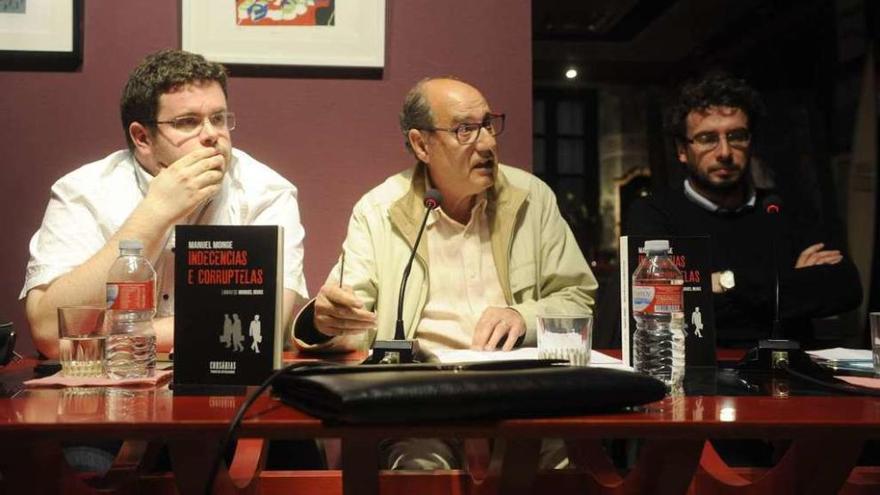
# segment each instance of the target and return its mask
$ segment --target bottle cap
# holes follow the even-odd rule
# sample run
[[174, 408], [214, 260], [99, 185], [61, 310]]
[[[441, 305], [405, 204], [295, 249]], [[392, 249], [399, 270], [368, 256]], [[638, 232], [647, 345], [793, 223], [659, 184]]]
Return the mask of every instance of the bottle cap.
[[135, 239], [123, 239], [125, 240], [120, 240], [119, 245], [119, 249], [132, 250], [143, 250], [143, 245], [142, 241]]
[[657, 252], [659, 251], [664, 252], [668, 252], [669, 248], [669, 240], [649, 240], [644, 242], [644, 252]]

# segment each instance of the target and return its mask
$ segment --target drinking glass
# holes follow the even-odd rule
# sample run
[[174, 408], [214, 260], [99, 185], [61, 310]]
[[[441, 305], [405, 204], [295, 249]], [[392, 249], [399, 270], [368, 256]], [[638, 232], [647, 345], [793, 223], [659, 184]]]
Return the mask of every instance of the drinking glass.
[[539, 359], [567, 359], [571, 365], [586, 366], [590, 363], [590, 355], [592, 340], [592, 315], [538, 315], [537, 320], [537, 337]]
[[63, 306], [58, 308], [58, 318], [60, 357], [63, 375], [70, 377], [98, 377], [104, 375], [105, 353], [105, 343], [107, 336], [107, 330], [105, 324], [105, 308], [97, 306]]

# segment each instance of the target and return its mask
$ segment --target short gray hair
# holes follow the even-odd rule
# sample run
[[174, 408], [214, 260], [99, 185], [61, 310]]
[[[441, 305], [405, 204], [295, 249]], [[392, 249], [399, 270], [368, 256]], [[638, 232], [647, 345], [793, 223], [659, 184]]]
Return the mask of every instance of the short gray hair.
[[408, 131], [412, 129], [428, 129], [434, 126], [434, 120], [428, 100], [424, 94], [424, 85], [435, 78], [428, 77], [421, 80], [414, 85], [406, 94], [403, 106], [399, 116], [399, 123], [401, 131], [404, 136], [405, 146], [407, 150], [414, 154], [414, 152], [408, 138]]

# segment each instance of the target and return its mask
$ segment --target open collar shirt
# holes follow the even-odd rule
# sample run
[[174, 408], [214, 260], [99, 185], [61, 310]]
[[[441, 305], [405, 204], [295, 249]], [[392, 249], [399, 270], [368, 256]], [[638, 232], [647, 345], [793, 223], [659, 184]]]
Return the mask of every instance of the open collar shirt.
[[440, 208], [435, 209], [429, 216], [426, 228], [426, 238], [431, 269], [429, 275], [427, 300], [415, 335], [422, 349], [429, 352], [436, 350], [468, 348], [472, 341], [474, 328], [483, 311], [490, 306], [507, 307], [498, 276], [492, 250], [488, 219], [486, 210], [487, 202], [486, 194], [482, 193], [476, 198], [468, 224], [463, 225], [450, 217]]
[[[128, 150], [119, 150], [101, 160], [83, 166], [64, 176], [52, 186], [48, 205], [41, 225], [29, 243], [30, 257], [20, 298], [24, 299], [30, 289], [48, 284], [85, 262], [106, 244], [142, 200], [153, 177], [144, 170]], [[300, 222], [295, 186], [265, 165], [239, 150], [233, 149], [231, 162], [219, 192], [211, 201], [198, 208], [181, 223], [207, 225], [281, 225], [284, 229], [284, 287], [295, 292], [300, 302], [308, 298], [303, 271], [303, 246], [304, 230]], [[157, 316], [171, 316], [174, 311], [174, 228], [166, 234], [165, 246], [157, 259], [151, 260], [157, 272]]]

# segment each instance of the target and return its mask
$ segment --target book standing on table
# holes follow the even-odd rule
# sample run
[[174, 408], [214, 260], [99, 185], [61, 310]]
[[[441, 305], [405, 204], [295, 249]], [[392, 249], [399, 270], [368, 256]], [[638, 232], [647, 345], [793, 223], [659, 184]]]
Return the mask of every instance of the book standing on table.
[[283, 229], [278, 226], [184, 226], [176, 226], [175, 271], [175, 318], [174, 381], [175, 389], [187, 390], [202, 387], [258, 385], [275, 369], [280, 368], [284, 337], [281, 310], [283, 262], [282, 253]]

